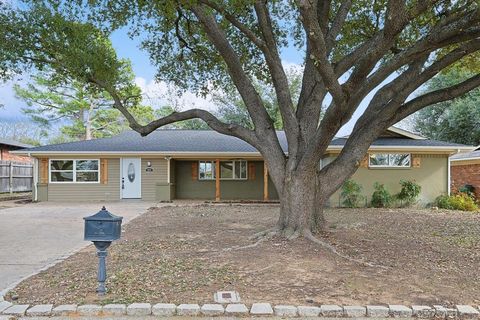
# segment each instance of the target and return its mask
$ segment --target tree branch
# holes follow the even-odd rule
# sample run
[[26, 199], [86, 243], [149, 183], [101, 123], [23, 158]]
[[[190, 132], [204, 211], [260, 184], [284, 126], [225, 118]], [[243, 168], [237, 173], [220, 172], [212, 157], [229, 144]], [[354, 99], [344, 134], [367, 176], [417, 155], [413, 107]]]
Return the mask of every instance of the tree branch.
[[261, 32], [266, 45], [264, 53], [270, 72], [284, 126], [285, 131], [288, 141], [289, 154], [296, 154], [298, 142], [298, 127], [297, 120], [295, 116], [294, 108], [287, 77], [285, 73], [277, 47], [278, 47], [273, 30], [273, 26], [270, 15], [264, 1], [262, 0], [256, 0], [254, 6]]
[[258, 149], [259, 141], [255, 135], [254, 132], [241, 126], [233, 124], [227, 124], [222, 122], [212, 114], [210, 112], [200, 109], [192, 109], [181, 112], [174, 112], [169, 115], [153, 121], [145, 125], [140, 125], [124, 105], [122, 99], [115, 89], [96, 79], [90, 77], [90, 81], [110, 94], [114, 101], [114, 107], [124, 115], [128, 122], [130, 127], [144, 136], [163, 126], [180, 121], [198, 118], [206, 122], [209, 127], [218, 132], [228, 135], [235, 136], [249, 143]]
[[316, 2], [312, 4], [309, 0], [298, 0], [303, 25], [306, 31], [308, 44], [311, 50], [311, 55], [306, 59], [312, 59], [314, 64], [321, 76], [327, 90], [332, 95], [333, 99], [337, 105], [341, 106], [345, 105], [347, 98], [338, 80], [338, 77], [335, 73], [333, 68], [328, 59], [325, 40], [319, 23], [316, 16], [317, 9], [315, 5]]
[[391, 120], [392, 123], [395, 123], [406, 117], [427, 106], [435, 104], [441, 102], [454, 99], [463, 95], [476, 88], [480, 87], [480, 74], [478, 74], [460, 83], [450, 87], [442, 89], [427, 93], [411, 100], [402, 105], [395, 114], [395, 115]]
[[343, 0], [331, 26], [327, 34], [326, 39], [326, 44], [327, 52], [330, 53], [334, 46], [334, 42], [341, 31], [345, 22], [350, 9], [352, 4], [352, 0]]
[[223, 16], [234, 26], [250, 40], [262, 50], [266, 49], [266, 45], [264, 41], [260, 38], [245, 25], [238, 20], [234, 15], [230, 14], [227, 10], [216, 3], [209, 0], [199, 0], [199, 2], [204, 4], [213, 9], [219, 13]]

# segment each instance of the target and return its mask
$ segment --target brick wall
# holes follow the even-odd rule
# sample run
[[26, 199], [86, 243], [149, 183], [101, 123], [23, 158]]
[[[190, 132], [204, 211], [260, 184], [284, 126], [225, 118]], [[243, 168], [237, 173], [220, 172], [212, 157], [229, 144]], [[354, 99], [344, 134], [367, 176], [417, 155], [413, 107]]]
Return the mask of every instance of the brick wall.
[[475, 191], [477, 198], [480, 198], [480, 164], [469, 164], [465, 165], [455, 165], [451, 167], [451, 177], [452, 191], [456, 191], [459, 188], [467, 184], [473, 185], [475, 187]]
[[26, 156], [18, 155], [10, 153], [11, 149], [9, 149], [4, 146], [0, 146], [0, 160], [8, 161], [25, 162], [33, 162], [33, 158]]

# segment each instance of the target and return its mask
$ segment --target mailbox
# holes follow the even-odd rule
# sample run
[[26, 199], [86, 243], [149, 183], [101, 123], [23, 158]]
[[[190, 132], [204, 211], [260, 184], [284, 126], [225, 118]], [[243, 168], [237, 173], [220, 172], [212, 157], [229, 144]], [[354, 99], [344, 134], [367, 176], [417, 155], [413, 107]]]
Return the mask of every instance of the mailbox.
[[97, 255], [99, 259], [98, 272], [97, 279], [99, 284], [97, 289], [98, 295], [104, 295], [106, 291], [105, 283], [106, 279], [106, 265], [107, 249], [110, 245], [112, 241], [119, 239], [121, 236], [121, 224], [123, 218], [112, 214], [103, 206], [101, 210], [94, 215], [84, 218], [84, 240], [93, 242], [97, 250]]
[[92, 216], [86, 217], [84, 218], [85, 222], [84, 236], [84, 240], [96, 242], [97, 241], [105, 241], [110, 242], [119, 239], [121, 235], [121, 224], [123, 218], [112, 214], [103, 207], [99, 212]]

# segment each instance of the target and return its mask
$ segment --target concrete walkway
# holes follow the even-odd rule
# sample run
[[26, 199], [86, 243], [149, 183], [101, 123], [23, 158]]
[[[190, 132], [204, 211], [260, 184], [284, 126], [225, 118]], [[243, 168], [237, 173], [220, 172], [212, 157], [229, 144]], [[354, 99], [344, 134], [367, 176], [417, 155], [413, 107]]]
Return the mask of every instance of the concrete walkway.
[[[22, 205], [0, 206], [0, 296], [8, 289], [26, 277], [70, 255], [74, 252], [90, 244], [83, 240], [84, 223], [83, 217], [91, 215], [99, 211], [104, 203], [57, 203], [43, 202]], [[112, 213], [124, 217], [123, 224], [145, 212], [150, 207], [156, 204], [135, 200], [124, 200], [105, 204], [106, 208]]]

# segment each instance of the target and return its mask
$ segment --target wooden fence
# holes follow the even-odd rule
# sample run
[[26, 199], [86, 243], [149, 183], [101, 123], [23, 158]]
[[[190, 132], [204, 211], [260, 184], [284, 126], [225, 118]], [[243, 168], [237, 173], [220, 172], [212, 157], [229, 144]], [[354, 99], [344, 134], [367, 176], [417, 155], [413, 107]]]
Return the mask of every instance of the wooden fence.
[[26, 192], [32, 191], [33, 179], [33, 164], [29, 163], [23, 163], [8, 161], [0, 161], [0, 193]]

